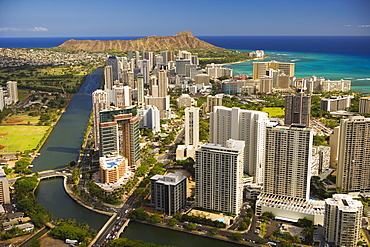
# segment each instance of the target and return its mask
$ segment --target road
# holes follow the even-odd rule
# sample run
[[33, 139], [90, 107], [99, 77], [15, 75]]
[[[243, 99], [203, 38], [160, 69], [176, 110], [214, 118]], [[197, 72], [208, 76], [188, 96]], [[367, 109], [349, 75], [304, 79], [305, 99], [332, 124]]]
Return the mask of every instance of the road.
[[118, 238], [117, 233], [124, 223], [128, 218], [128, 214], [134, 209], [133, 206], [137, 198], [137, 195], [131, 195], [126, 201], [121, 208], [117, 209], [116, 208], [117, 214], [117, 215], [108, 225], [102, 232], [98, 238], [92, 246], [96, 247], [104, 246], [116, 238]]

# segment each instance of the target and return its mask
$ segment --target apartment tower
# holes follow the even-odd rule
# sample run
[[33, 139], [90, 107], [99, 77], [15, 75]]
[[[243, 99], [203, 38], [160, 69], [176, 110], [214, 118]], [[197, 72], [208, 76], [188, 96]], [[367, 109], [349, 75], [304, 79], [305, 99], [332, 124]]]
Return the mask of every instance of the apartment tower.
[[362, 116], [354, 116], [347, 119], [342, 119], [340, 125], [338, 161], [337, 172], [338, 173], [337, 180], [337, 185], [341, 192], [358, 194], [361, 193], [370, 193], [370, 122], [370, 118], [366, 118]]
[[223, 145], [228, 139], [241, 140], [245, 141], [244, 166], [244, 172], [254, 176], [255, 183], [263, 183], [263, 170], [265, 155], [265, 142], [266, 126], [268, 122], [268, 114], [263, 112], [247, 110], [243, 110], [235, 107], [231, 108], [220, 106], [215, 106], [213, 111], [210, 116], [210, 142], [216, 144]]
[[195, 167], [196, 187], [195, 193], [196, 199], [196, 206], [202, 208], [224, 212], [230, 212], [235, 214], [239, 214], [242, 203], [243, 191], [242, 175], [243, 177], [244, 149], [244, 141], [230, 140], [227, 141], [225, 146], [214, 144], [205, 144], [196, 150], [196, 163]]
[[270, 126], [266, 128], [265, 170], [264, 173], [264, 186], [263, 190], [265, 194], [269, 194], [307, 200], [309, 199], [311, 167], [313, 133], [310, 128], [302, 127], [289, 127], [279, 126], [275, 127]]
[[310, 122], [311, 101], [311, 97], [307, 95], [306, 95], [302, 92], [298, 93], [300, 94], [296, 94], [286, 95], [285, 102], [285, 118], [284, 123], [288, 126], [292, 124], [304, 125], [309, 126]]

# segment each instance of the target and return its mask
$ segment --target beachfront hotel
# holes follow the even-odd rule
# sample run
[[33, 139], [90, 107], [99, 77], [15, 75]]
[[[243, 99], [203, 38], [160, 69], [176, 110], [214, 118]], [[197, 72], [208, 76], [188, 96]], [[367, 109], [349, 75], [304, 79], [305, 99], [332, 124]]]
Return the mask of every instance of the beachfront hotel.
[[275, 70], [280, 70], [284, 72], [284, 74], [290, 77], [293, 77], [294, 75], [295, 64], [293, 63], [288, 63], [280, 62], [272, 60], [273, 61], [267, 62], [253, 62], [253, 80], [257, 80], [261, 78], [266, 76], [268, 71], [270, 71], [270, 69]]
[[325, 199], [325, 216], [324, 231], [325, 237], [325, 241], [336, 246], [340, 246], [355, 247], [360, 239], [361, 235], [361, 222], [362, 218], [363, 206], [361, 202], [357, 200], [353, 200], [351, 196], [344, 194], [336, 194], [331, 198]]
[[195, 194], [196, 206], [201, 208], [224, 212], [230, 212], [234, 214], [239, 214], [241, 208], [243, 197], [243, 186], [242, 181], [244, 162], [244, 148], [245, 142], [230, 139], [226, 141], [226, 145], [220, 145], [208, 143], [201, 146], [200, 148], [196, 149], [196, 158], [195, 171], [196, 185]]

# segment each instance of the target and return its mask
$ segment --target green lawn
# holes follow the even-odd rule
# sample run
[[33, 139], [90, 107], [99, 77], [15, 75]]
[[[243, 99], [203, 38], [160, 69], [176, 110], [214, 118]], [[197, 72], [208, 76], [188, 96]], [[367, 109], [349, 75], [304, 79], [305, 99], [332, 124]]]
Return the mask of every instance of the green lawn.
[[264, 112], [265, 112], [269, 114], [269, 117], [280, 117], [284, 116], [284, 108], [276, 107], [265, 107], [261, 110]]
[[0, 152], [13, 152], [20, 151], [31, 150], [37, 147], [37, 145], [50, 127], [51, 126], [0, 126], [0, 145], [5, 146]]

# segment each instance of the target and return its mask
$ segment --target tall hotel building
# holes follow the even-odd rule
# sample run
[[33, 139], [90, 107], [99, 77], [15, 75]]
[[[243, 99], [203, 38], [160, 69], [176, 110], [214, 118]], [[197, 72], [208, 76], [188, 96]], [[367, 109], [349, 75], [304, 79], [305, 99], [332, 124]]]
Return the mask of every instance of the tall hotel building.
[[[194, 152], [198, 145], [199, 141], [199, 112], [200, 108], [197, 108], [191, 107], [189, 108], [185, 108], [185, 121], [184, 125], [185, 135], [185, 141], [186, 157], [190, 157], [194, 158], [195, 156], [195, 152]], [[180, 149], [184, 147], [183, 146], [179, 145]]]
[[167, 71], [165, 70], [159, 70], [157, 74], [158, 80], [158, 97], [166, 97], [167, 95], [168, 88], [168, 84]]
[[253, 80], [257, 80], [268, 75], [265, 73], [271, 69], [276, 70], [280, 70], [284, 72], [287, 76], [292, 77], [294, 76], [294, 70], [295, 64], [293, 63], [286, 63], [274, 61], [269, 61], [271, 62], [253, 62]]
[[337, 185], [340, 191], [344, 193], [358, 194], [363, 193], [370, 194], [370, 122], [370, 118], [366, 118], [362, 116], [354, 116], [347, 119], [342, 119], [340, 125], [339, 144], [337, 174]]
[[128, 159], [128, 163], [131, 168], [137, 168], [139, 165], [140, 154], [139, 139], [139, 118], [136, 105], [122, 109], [118, 108], [111, 108], [106, 110], [100, 111], [99, 115], [100, 121], [100, 156], [121, 155]]
[[313, 133], [310, 128], [296, 127], [289, 127], [280, 126], [276, 127], [268, 127], [266, 130], [266, 151], [264, 185], [263, 192], [269, 194], [307, 200], [309, 199], [310, 181], [310, 174], [311, 176], [310, 166], [312, 154]]
[[100, 139], [99, 134], [99, 112], [103, 110], [107, 109], [108, 105], [107, 93], [103, 90], [99, 89], [92, 93], [93, 115], [93, 130], [94, 138], [95, 150], [98, 150], [99, 146]]
[[268, 121], [268, 114], [263, 112], [247, 110], [243, 110], [235, 107], [231, 108], [220, 106], [216, 106], [210, 116], [210, 142], [216, 144], [223, 145], [228, 139], [241, 140], [245, 141], [244, 168], [244, 172], [254, 176], [257, 183], [262, 183], [264, 175], [263, 170], [265, 155], [265, 138], [266, 128]]
[[202, 208], [224, 212], [230, 212], [235, 214], [239, 214], [242, 203], [243, 191], [242, 177], [243, 175], [244, 151], [244, 141], [228, 140], [225, 146], [214, 144], [205, 144], [196, 150], [196, 163], [195, 167], [196, 187], [195, 193], [196, 199], [196, 206]]
[[363, 208], [361, 201], [353, 200], [351, 196], [344, 194], [336, 194], [331, 198], [325, 199], [325, 215], [324, 232], [326, 241], [334, 246], [338, 246], [355, 247], [360, 239], [361, 235], [361, 223]]
[[196, 147], [198, 145], [199, 141], [199, 112], [200, 108], [191, 107], [189, 108], [185, 108], [185, 124], [184, 128], [185, 130], [185, 145], [188, 146], [192, 146]]
[[296, 124], [309, 126], [310, 122], [311, 101], [311, 97], [306, 95], [302, 92], [298, 94], [296, 94], [286, 95], [285, 102], [285, 125], [287, 125]]

